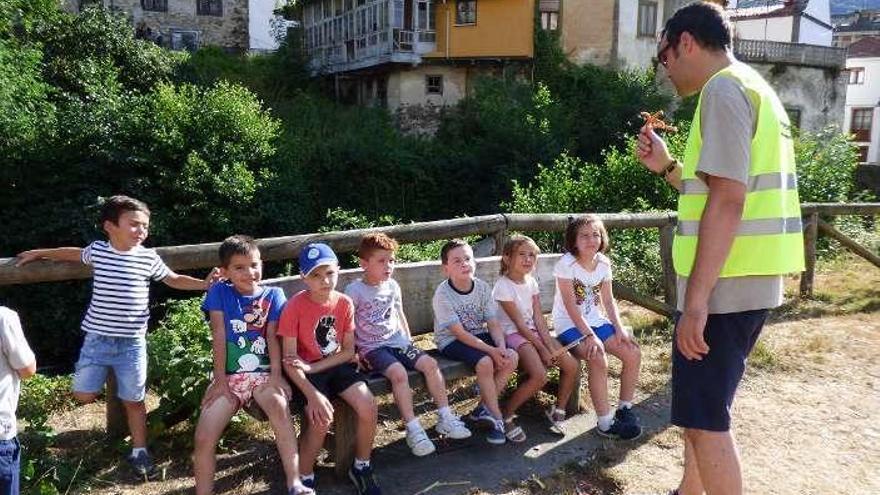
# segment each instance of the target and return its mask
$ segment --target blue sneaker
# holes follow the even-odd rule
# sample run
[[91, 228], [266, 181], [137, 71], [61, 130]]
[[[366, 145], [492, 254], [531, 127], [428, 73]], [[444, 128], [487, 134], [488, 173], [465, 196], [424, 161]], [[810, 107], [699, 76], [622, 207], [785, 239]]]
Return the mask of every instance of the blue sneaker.
[[376, 481], [375, 480], [371, 466], [364, 467], [363, 469], [358, 469], [352, 466], [348, 473], [349, 477], [356, 487], [358, 495], [381, 495], [381, 491]]
[[503, 422], [492, 418], [493, 422], [493, 428], [489, 432], [486, 437], [487, 442], [494, 445], [501, 445], [505, 443], [506, 439]]
[[613, 439], [620, 440], [633, 440], [641, 436], [642, 432], [641, 425], [625, 423], [615, 420], [607, 430], [603, 430], [597, 426], [597, 432], [602, 436]]
[[477, 407], [468, 414], [468, 419], [475, 422], [482, 421], [486, 422], [490, 425], [494, 426], [496, 420], [486, 408], [480, 403]]
[[625, 424], [636, 425], [640, 424], [639, 418], [635, 415], [631, 408], [618, 408], [615, 413], [615, 420]]
[[313, 490], [316, 488], [316, 479], [317, 478], [313, 477], [309, 479], [306, 479], [300, 478], [301, 484], [307, 488], [309, 488]]

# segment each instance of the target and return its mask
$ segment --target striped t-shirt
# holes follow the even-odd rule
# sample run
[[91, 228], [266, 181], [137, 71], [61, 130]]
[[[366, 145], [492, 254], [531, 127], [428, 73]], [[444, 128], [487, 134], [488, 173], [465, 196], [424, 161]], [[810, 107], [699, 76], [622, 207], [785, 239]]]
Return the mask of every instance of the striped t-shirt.
[[85, 248], [82, 253], [82, 263], [93, 266], [93, 284], [91, 301], [81, 325], [83, 331], [105, 336], [134, 338], [144, 336], [146, 332], [149, 315], [148, 309], [150, 281], [163, 279], [171, 272], [154, 250], [138, 246], [127, 252], [116, 251], [107, 241], [95, 241]]

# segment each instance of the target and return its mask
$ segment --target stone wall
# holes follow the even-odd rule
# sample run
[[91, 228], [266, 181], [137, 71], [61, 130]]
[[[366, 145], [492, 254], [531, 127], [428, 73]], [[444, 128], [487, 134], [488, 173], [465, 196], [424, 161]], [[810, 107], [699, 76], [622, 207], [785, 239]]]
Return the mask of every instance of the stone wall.
[[796, 109], [800, 111], [800, 128], [808, 131], [815, 132], [829, 125], [840, 127], [844, 113], [846, 94], [846, 82], [843, 77], [844, 72], [836, 69], [811, 67], [786, 64], [761, 63], [749, 62], [750, 66], [756, 69], [774, 88], [787, 109]]
[[194, 31], [198, 33], [198, 46], [212, 45], [243, 52], [249, 48], [248, 19], [248, 0], [222, 0], [222, 16], [197, 15], [196, 0], [167, 0], [167, 12], [145, 11], [140, 0], [103, 0], [105, 7], [126, 13], [131, 19], [135, 28], [141, 36], [148, 37], [167, 47], [171, 46], [173, 33], [184, 31]]

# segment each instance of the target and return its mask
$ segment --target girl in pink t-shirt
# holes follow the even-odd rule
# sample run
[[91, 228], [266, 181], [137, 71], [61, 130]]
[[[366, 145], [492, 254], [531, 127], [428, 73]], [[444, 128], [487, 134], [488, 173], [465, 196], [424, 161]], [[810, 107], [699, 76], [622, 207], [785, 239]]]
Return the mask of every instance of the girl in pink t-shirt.
[[547, 413], [552, 432], [564, 434], [562, 422], [565, 418], [565, 407], [574, 389], [578, 368], [578, 361], [567, 352], [561, 352], [561, 345], [550, 334], [542, 314], [538, 283], [532, 275], [536, 265], [539, 248], [531, 238], [515, 234], [505, 244], [502, 254], [500, 277], [494, 285], [493, 296], [501, 308], [498, 315], [499, 323], [504, 331], [507, 346], [518, 351], [520, 368], [529, 376], [527, 380], [519, 382], [518, 386], [502, 409], [506, 424], [506, 437], [513, 442], [525, 441], [526, 436], [522, 429], [514, 424], [512, 419], [519, 407], [543, 388], [547, 381], [547, 367], [556, 366], [560, 368], [559, 389], [555, 405]]

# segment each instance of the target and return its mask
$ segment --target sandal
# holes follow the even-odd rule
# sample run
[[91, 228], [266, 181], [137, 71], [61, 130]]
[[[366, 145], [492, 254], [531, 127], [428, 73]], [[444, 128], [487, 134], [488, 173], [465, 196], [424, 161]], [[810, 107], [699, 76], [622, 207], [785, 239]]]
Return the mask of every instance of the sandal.
[[526, 441], [526, 435], [521, 427], [515, 424], [512, 418], [505, 422], [505, 435], [508, 440], [515, 443], [520, 443]]
[[563, 422], [565, 421], [566, 417], [565, 411], [558, 408], [552, 407], [544, 412], [550, 424], [549, 428], [550, 431], [558, 435], [565, 435], [565, 428]]

